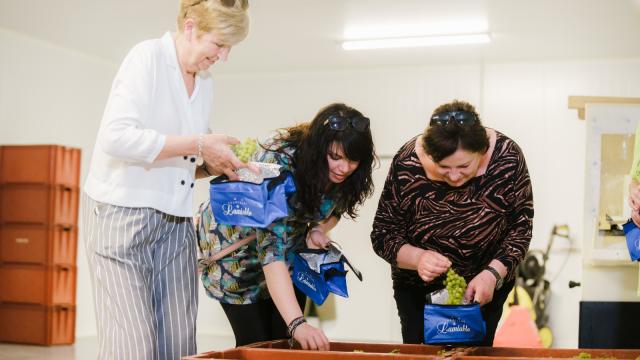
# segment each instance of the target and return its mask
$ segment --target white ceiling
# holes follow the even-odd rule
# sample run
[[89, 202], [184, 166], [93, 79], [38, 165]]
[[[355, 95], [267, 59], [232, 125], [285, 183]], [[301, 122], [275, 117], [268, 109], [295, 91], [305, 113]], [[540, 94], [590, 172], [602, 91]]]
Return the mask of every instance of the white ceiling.
[[[640, 56], [640, 0], [250, 0], [251, 28], [250, 37], [232, 50], [230, 63], [216, 65], [216, 71], [231, 72], [256, 71], [285, 71], [326, 68], [484, 62], [559, 60], [565, 59]], [[131, 46], [144, 39], [161, 36], [166, 29], [174, 30], [178, 0], [0, 0], [0, 27], [18, 32], [118, 64]], [[486, 16], [493, 40], [490, 44], [439, 48], [423, 48], [345, 52], [339, 46], [346, 26], [396, 22], [415, 23], [475, 16]]]

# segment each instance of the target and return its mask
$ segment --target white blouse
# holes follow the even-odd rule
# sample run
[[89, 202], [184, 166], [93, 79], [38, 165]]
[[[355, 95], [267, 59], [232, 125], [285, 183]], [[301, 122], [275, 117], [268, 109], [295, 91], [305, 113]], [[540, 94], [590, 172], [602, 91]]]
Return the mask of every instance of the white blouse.
[[154, 161], [164, 146], [167, 135], [185, 135], [207, 133], [212, 104], [212, 80], [208, 71], [197, 73], [193, 94], [189, 97], [178, 65], [173, 35], [168, 32], [161, 39], [147, 40], [135, 46], [125, 58], [114, 80], [98, 134], [89, 171], [84, 190], [88, 196], [97, 201], [124, 207], [150, 207], [171, 215], [186, 217], [192, 216], [192, 197], [195, 178], [195, 155], [175, 157], [158, 161]]

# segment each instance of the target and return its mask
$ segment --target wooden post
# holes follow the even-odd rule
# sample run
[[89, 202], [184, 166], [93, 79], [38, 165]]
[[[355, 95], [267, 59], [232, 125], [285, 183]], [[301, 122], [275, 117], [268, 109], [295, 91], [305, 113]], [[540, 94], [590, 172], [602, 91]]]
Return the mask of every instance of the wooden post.
[[571, 109], [577, 109], [579, 119], [584, 120], [585, 118], [585, 104], [590, 103], [622, 104], [640, 105], [640, 98], [620, 97], [607, 97], [585, 96], [569, 96], [568, 101], [568, 107]]

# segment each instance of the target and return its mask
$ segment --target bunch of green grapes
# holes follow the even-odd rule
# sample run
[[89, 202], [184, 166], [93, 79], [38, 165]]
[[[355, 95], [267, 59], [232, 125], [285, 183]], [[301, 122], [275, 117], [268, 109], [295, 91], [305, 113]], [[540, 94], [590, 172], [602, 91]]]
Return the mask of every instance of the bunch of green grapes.
[[461, 304], [463, 296], [467, 286], [466, 280], [462, 277], [457, 274], [454, 270], [450, 268], [447, 272], [447, 276], [443, 283], [445, 285], [449, 295], [449, 297], [446, 303], [448, 305], [457, 305]]
[[592, 357], [590, 353], [584, 352], [580, 352], [578, 355], [574, 356], [574, 358], [581, 359], [591, 359]]
[[247, 163], [251, 157], [255, 152], [257, 148], [257, 143], [255, 139], [250, 138], [246, 138], [242, 143], [230, 146], [234, 153], [239, 159], [241, 161]]

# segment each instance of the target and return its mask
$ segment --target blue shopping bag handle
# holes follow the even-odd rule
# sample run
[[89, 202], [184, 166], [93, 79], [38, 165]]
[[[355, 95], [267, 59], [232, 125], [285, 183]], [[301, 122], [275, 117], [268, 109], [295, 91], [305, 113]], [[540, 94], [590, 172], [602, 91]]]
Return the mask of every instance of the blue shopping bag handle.
[[[345, 253], [341, 253], [340, 261], [345, 263], [353, 272], [357, 278], [361, 281], [363, 281], [363, 277], [362, 273], [351, 264], [344, 254]], [[306, 253], [321, 254], [326, 253], [330, 250], [323, 249], [319, 249], [305, 248], [306, 249], [299, 250], [298, 253]], [[332, 241], [331, 243], [335, 244], [339, 246], [338, 244]]]

